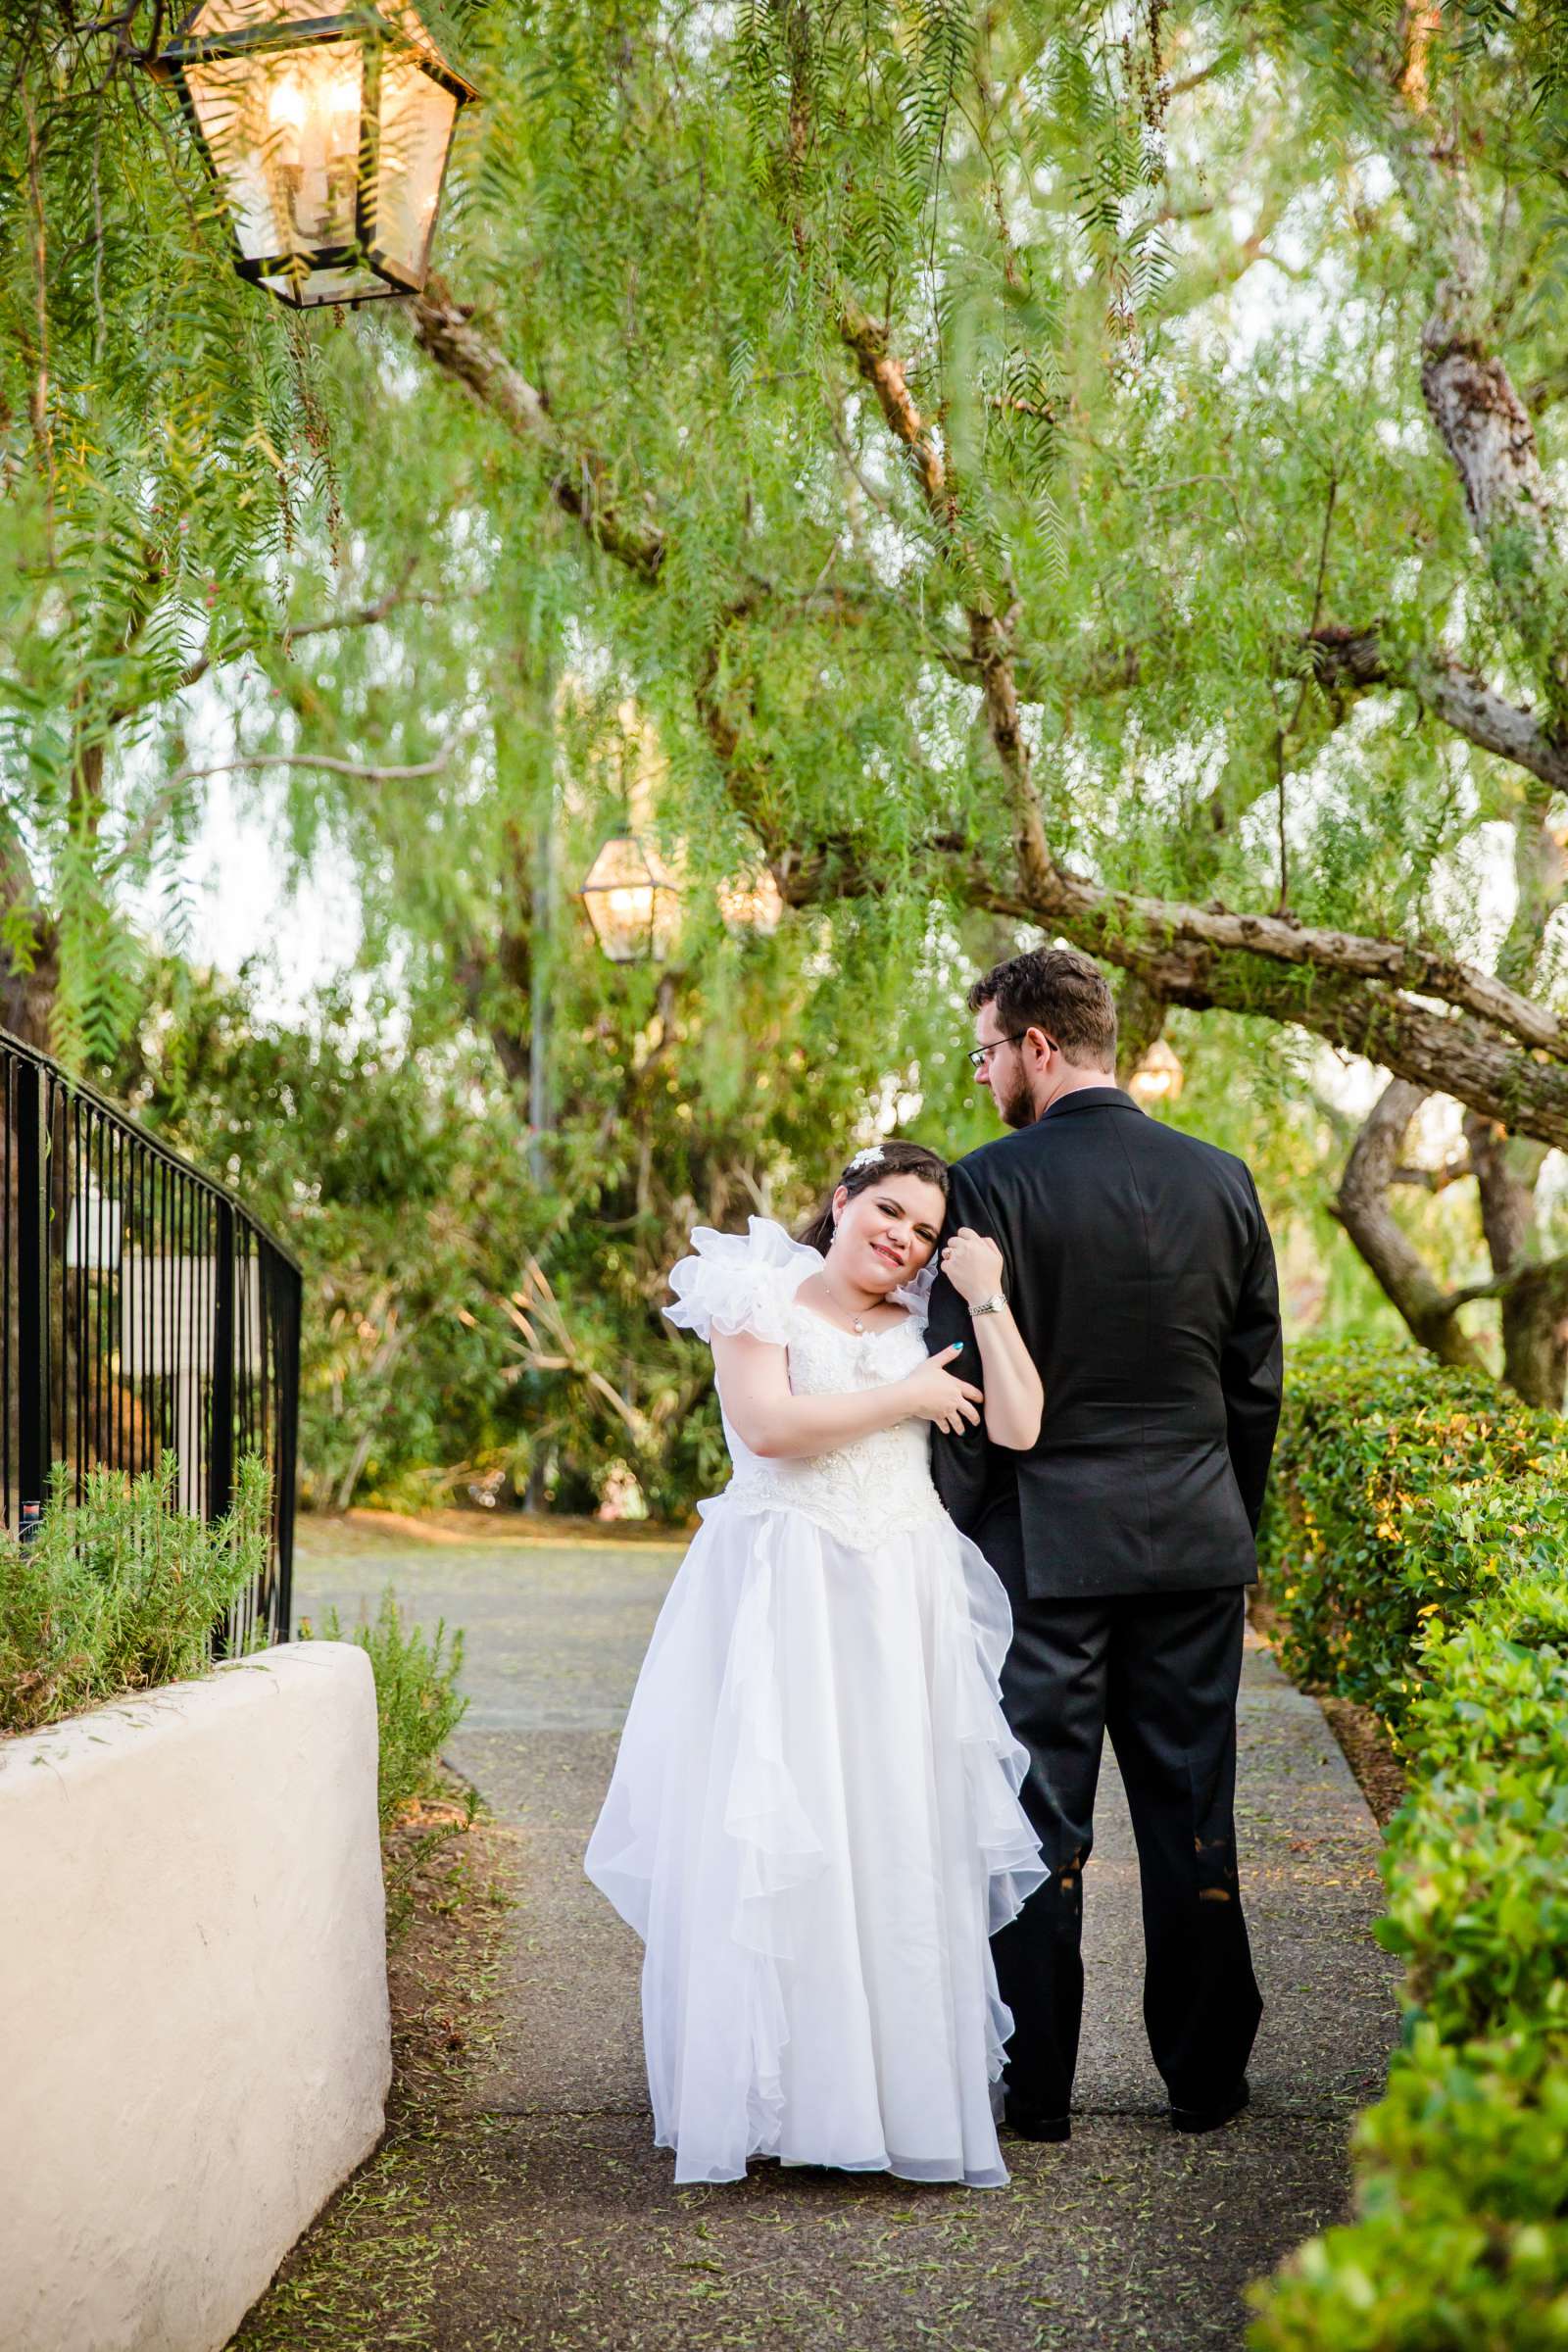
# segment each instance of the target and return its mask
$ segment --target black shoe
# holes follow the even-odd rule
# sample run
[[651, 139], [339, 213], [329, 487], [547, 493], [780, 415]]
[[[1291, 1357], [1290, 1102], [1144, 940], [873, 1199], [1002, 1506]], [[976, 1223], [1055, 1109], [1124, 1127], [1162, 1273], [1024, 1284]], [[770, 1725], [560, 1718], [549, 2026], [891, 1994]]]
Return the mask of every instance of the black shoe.
[[1010, 2101], [1004, 2101], [1003, 2118], [1004, 2127], [1015, 2136], [1031, 2141], [1058, 2143], [1068, 2141], [1071, 2135], [1070, 2116], [1066, 2115], [1051, 2117], [1037, 2115], [1017, 2107]]
[[1177, 2132], [1201, 2132], [1222, 2127], [1250, 2104], [1250, 2086], [1245, 2077], [1236, 2090], [1227, 2098], [1214, 2105], [1199, 2108], [1183, 2107], [1172, 2103], [1169, 2112], [1171, 2128]]

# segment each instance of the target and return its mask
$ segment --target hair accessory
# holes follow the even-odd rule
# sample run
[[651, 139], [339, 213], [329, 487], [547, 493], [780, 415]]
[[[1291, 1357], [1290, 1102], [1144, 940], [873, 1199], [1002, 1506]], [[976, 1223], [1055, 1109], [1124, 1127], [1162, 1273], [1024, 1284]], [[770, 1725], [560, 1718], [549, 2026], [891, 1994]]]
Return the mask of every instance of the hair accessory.
[[846, 1173], [879, 1165], [886, 1155], [882, 1147], [878, 1145], [860, 1150], [847, 1162]]

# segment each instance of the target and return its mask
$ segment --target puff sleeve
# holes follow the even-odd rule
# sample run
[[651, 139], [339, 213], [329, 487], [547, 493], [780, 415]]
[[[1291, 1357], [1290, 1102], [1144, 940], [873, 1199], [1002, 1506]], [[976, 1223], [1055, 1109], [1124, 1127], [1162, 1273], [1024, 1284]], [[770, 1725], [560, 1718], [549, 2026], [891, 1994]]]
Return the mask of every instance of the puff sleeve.
[[823, 1263], [819, 1251], [796, 1242], [774, 1221], [753, 1216], [746, 1235], [720, 1233], [703, 1226], [692, 1232], [693, 1253], [677, 1261], [667, 1280], [676, 1301], [662, 1310], [671, 1323], [710, 1344], [715, 1333], [727, 1337], [743, 1332], [772, 1345], [786, 1345], [789, 1335], [784, 1313], [802, 1282]]

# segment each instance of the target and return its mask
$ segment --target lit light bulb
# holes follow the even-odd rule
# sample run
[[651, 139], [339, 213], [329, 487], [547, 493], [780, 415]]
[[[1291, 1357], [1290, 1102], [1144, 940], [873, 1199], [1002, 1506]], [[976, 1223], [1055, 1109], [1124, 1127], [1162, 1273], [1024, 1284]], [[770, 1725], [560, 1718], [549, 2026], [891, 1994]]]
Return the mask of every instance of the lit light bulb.
[[271, 164], [279, 179], [296, 244], [348, 243], [353, 239], [357, 176], [361, 78], [358, 61], [318, 50], [315, 56], [274, 75], [269, 94], [269, 117], [276, 138]]
[[307, 111], [306, 100], [297, 75], [291, 72], [277, 75], [272, 81], [269, 92], [268, 109], [270, 121], [274, 129], [298, 131], [303, 127]]
[[329, 83], [323, 101], [324, 108], [335, 118], [339, 135], [349, 128], [357, 128], [361, 87], [359, 72], [352, 68], [338, 70]]

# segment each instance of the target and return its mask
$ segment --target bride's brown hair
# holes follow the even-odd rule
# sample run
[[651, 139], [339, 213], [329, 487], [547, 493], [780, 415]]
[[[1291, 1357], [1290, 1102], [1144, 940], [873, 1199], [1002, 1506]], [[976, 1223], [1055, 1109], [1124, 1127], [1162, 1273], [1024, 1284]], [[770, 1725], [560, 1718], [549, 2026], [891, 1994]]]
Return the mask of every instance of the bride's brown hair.
[[834, 1235], [833, 1198], [841, 1184], [853, 1197], [891, 1176], [911, 1175], [939, 1190], [946, 1201], [949, 1192], [949, 1164], [928, 1148], [892, 1138], [874, 1148], [880, 1155], [858, 1166], [851, 1162], [832, 1186], [816, 1215], [796, 1237], [799, 1242], [826, 1253]]

